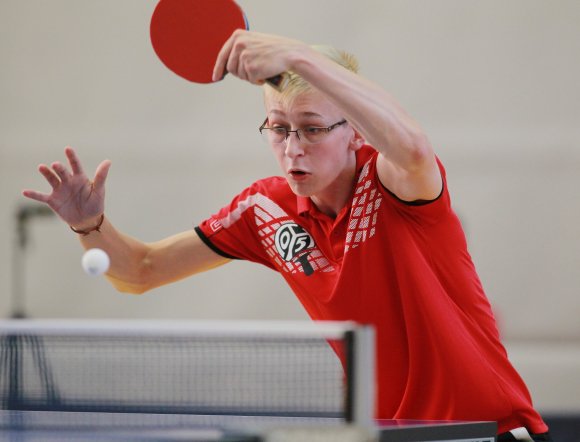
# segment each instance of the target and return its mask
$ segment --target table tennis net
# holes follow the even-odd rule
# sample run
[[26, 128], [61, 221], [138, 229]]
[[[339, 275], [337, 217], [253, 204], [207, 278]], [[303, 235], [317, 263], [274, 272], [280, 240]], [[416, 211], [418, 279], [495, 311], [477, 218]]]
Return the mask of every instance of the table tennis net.
[[62, 322], [14, 321], [0, 321], [0, 408], [22, 410], [221, 415], [333, 417], [351, 420], [356, 399], [354, 373], [356, 365], [353, 360], [354, 350], [353, 326], [310, 327], [305, 333], [304, 323], [272, 327], [241, 324], [220, 329], [213, 324], [170, 323], [117, 323], [67, 324]]

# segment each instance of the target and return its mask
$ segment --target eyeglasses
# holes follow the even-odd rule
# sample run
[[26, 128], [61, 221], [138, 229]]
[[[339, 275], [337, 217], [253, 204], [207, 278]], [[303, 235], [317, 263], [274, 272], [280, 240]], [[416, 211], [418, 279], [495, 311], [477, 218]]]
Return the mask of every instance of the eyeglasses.
[[286, 142], [291, 133], [295, 132], [300, 141], [306, 144], [316, 144], [322, 142], [332, 130], [348, 122], [344, 119], [332, 125], [325, 127], [308, 126], [306, 127], [294, 130], [290, 130], [283, 126], [265, 127], [268, 122], [268, 118], [267, 117], [259, 128], [260, 133], [272, 144], [280, 144]]

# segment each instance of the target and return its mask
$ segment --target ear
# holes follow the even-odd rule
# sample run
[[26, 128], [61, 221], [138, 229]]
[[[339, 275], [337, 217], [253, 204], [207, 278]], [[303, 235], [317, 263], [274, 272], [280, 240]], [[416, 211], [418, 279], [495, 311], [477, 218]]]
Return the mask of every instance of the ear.
[[365, 144], [365, 140], [363, 136], [355, 129], [351, 127], [353, 133], [351, 139], [349, 143], [349, 149], [356, 152], [357, 151]]

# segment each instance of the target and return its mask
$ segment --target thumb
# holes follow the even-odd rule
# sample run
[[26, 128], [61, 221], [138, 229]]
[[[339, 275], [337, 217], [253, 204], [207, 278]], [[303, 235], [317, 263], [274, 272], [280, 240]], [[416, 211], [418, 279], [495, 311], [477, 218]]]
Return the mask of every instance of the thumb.
[[110, 160], [105, 160], [100, 163], [96, 170], [94, 178], [93, 183], [95, 190], [100, 191], [104, 186], [111, 164], [112, 164]]

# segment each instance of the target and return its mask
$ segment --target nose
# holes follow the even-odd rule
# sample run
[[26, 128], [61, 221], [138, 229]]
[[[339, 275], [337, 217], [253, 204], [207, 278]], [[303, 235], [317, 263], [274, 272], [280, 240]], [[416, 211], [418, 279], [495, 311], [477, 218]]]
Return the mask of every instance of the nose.
[[304, 151], [303, 144], [298, 136], [296, 132], [290, 132], [286, 141], [285, 155], [290, 158], [293, 158], [304, 155]]

